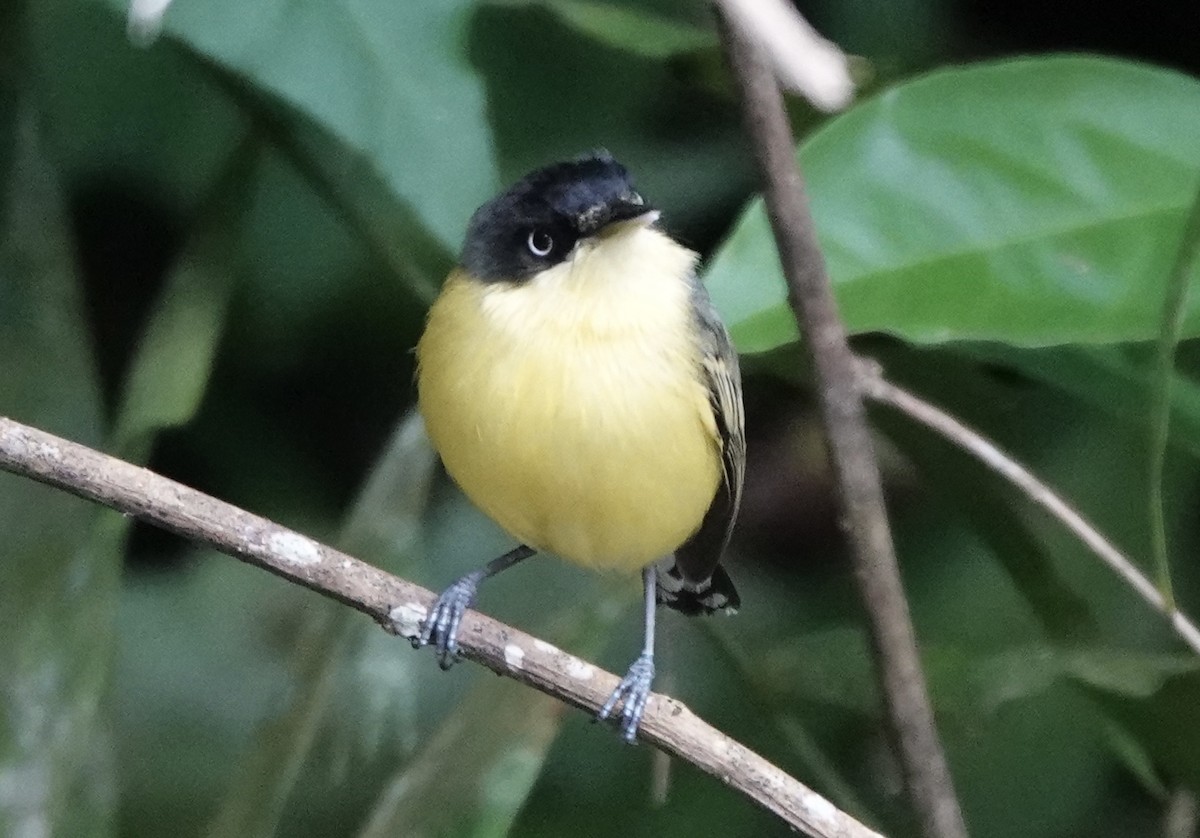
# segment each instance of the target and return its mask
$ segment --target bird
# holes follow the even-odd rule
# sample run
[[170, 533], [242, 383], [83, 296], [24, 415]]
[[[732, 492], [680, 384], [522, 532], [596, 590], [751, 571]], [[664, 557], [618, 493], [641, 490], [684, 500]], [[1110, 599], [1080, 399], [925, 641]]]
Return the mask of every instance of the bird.
[[623, 740], [634, 743], [654, 680], [655, 609], [660, 604], [688, 614], [733, 613], [741, 601], [720, 561], [729, 543], [741, 498], [746, 458], [740, 365], [732, 341], [697, 273], [699, 256], [663, 231], [660, 212], [647, 203], [624, 166], [602, 149], [532, 171], [474, 211], [459, 258], [430, 309], [416, 349], [418, 408], [446, 471], [467, 497], [519, 544], [456, 582], [443, 591], [421, 623], [413, 645], [434, 645], [443, 670], [458, 658], [458, 632], [465, 610], [475, 605], [479, 583], [543, 551], [594, 571], [642, 572], [644, 647], [596, 717], [615, 720]]

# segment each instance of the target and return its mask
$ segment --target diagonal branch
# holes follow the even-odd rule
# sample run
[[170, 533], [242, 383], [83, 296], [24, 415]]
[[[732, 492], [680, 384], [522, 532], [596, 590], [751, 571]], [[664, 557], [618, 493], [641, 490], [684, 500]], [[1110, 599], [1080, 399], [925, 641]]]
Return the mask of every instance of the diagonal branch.
[[[411, 639], [435, 594], [286, 528], [139, 467], [0, 416], [0, 469], [37, 480], [180, 534], [327, 596], [369, 615], [386, 628]], [[653, 693], [640, 728], [641, 738], [713, 775], [813, 838], [879, 838], [881, 837], [749, 749], [705, 723], [679, 701]], [[464, 656], [576, 707], [595, 713], [617, 684], [617, 677], [549, 644], [471, 610], [462, 623], [460, 647]]]
[[1021, 491], [1029, 500], [1061, 523], [1112, 570], [1150, 606], [1166, 618], [1172, 629], [1189, 648], [1200, 655], [1200, 629], [1182, 612], [1116, 547], [1064, 499], [1003, 450], [946, 412], [885, 379], [877, 365], [864, 361], [860, 368], [860, 387], [867, 398], [890, 407], [931, 429], [976, 458]]
[[835, 302], [794, 152], [795, 143], [777, 82], [760, 49], [736, 19], [724, 17], [722, 30], [727, 54], [742, 99], [746, 122], [761, 172], [763, 191], [789, 293], [789, 300], [814, 365], [824, 430], [859, 588], [868, 612], [875, 661], [909, 794], [928, 838], [966, 838], [966, 829], [936, 727], [894, 549], [884, 502], [881, 478], [860, 392], [856, 386], [857, 370]]

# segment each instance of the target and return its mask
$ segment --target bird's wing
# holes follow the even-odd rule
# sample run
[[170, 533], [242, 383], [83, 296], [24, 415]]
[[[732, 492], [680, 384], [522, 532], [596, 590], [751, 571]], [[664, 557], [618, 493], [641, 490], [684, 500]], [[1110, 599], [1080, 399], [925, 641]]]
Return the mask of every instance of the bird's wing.
[[693, 309], [697, 318], [701, 340], [701, 359], [722, 457], [723, 479], [698, 531], [675, 552], [676, 568], [686, 582], [697, 584], [708, 582], [717, 570], [718, 563], [729, 540], [741, 500], [745, 467], [745, 436], [741, 379], [738, 358], [727, 331], [701, 282], [696, 277], [693, 281]]

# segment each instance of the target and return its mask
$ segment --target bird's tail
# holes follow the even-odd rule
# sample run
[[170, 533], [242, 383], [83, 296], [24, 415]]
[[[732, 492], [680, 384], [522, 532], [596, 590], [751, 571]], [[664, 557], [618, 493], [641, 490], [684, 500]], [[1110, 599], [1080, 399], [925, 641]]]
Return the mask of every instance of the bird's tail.
[[719, 611], [728, 614], [734, 614], [740, 605], [740, 598], [732, 581], [722, 566], [718, 564], [709, 578], [700, 582], [692, 582], [683, 576], [672, 559], [668, 565], [660, 564], [657, 568], [657, 602], [687, 615], [712, 614]]

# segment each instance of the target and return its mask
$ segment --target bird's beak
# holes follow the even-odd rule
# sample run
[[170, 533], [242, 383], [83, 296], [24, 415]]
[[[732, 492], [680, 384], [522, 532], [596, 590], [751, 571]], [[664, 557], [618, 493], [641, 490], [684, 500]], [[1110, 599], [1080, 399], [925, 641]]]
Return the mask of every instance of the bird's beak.
[[661, 211], [643, 205], [622, 204], [611, 208], [607, 218], [598, 231], [603, 236], [652, 226], [660, 219]]
[[647, 227], [651, 226], [657, 222], [661, 216], [661, 212], [658, 210], [650, 209], [628, 219], [622, 223], [632, 226]]
[[630, 193], [627, 197], [615, 202], [597, 205], [582, 213], [577, 220], [577, 228], [582, 236], [596, 235], [633, 227], [647, 227], [656, 222], [660, 216], [659, 212], [646, 204], [639, 194]]

